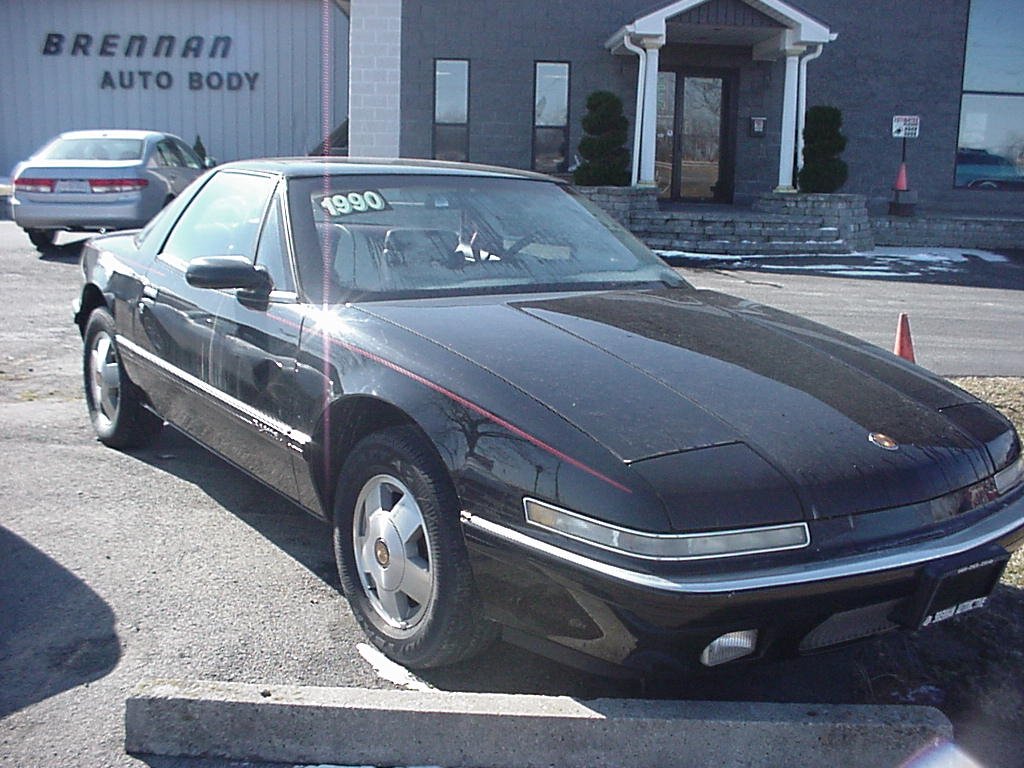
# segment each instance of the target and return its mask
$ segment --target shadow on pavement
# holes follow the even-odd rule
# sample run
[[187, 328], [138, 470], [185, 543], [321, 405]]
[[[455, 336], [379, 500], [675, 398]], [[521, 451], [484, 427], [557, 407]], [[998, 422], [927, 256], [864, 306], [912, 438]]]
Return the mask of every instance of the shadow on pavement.
[[132, 452], [132, 456], [164, 472], [168, 472], [201, 488], [225, 509], [258, 532], [334, 589], [341, 589], [335, 566], [329, 528], [284, 497], [266, 487], [196, 443], [172, 427], [165, 426], [157, 441], [150, 447]]
[[0, 681], [0, 718], [65, 691], [103, 677], [115, 667], [121, 655], [120, 644], [115, 628], [115, 616], [110, 606], [77, 577], [25, 540], [0, 526]]
[[78, 263], [86, 240], [82, 239], [62, 244], [55, 244], [40, 250], [40, 260], [47, 262], [72, 263]]
[[1024, 290], [1024, 256], [1019, 252], [1008, 252], [984, 258], [971, 250], [908, 248], [896, 253], [837, 255], [801, 255], [778, 257], [702, 257], [695, 255], [665, 255], [665, 260], [673, 266], [703, 269], [785, 274], [908, 282], [954, 286]]

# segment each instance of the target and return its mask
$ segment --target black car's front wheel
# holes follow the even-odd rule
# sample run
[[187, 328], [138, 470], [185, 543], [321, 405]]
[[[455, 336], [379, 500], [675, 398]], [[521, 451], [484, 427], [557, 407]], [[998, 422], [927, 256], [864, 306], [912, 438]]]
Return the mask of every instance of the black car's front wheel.
[[144, 407], [140, 393], [124, 372], [117, 346], [114, 320], [108, 310], [99, 307], [90, 314], [84, 333], [83, 375], [86, 401], [91, 421], [99, 439], [107, 445], [117, 448], [130, 448], [145, 444], [161, 429], [162, 421]]
[[358, 621], [375, 645], [392, 659], [414, 669], [450, 665], [480, 652], [497, 633], [493, 625], [484, 619], [462, 539], [457, 497], [442, 463], [419, 432], [411, 427], [394, 427], [369, 435], [356, 445], [340, 472], [334, 506], [334, 547], [342, 586]]

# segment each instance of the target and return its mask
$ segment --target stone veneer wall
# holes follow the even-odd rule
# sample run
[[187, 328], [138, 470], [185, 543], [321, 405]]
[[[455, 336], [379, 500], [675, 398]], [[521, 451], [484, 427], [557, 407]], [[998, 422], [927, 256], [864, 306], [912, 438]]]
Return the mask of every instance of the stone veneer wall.
[[914, 217], [869, 217], [864, 196], [847, 194], [800, 194], [772, 193], [761, 196], [750, 210], [737, 207], [732, 212], [698, 207], [660, 211], [655, 191], [649, 188], [615, 187], [577, 187], [579, 191], [601, 207], [653, 248], [736, 255], [806, 253], [844, 253], [869, 251], [876, 245], [915, 247], [948, 247], [1002, 249], [1024, 249], [1024, 218], [935, 215], [922, 214]]
[[861, 195], [849, 194], [789, 193], [771, 193], [760, 196], [753, 206], [753, 211], [777, 215], [821, 218], [821, 227], [834, 227], [837, 232], [836, 240], [843, 241], [851, 251], [866, 251], [874, 248], [874, 239], [871, 222], [868, 215], [866, 198]]
[[871, 221], [876, 243], [880, 245], [914, 247], [938, 246], [968, 248], [999, 249], [1024, 249], [1024, 218], [990, 218], [943, 216], [929, 216], [925, 214], [913, 217], [874, 217]]
[[653, 212], [658, 210], [656, 189], [644, 187], [599, 186], [585, 187], [578, 186], [574, 188], [603, 209], [625, 227], [632, 228], [634, 223], [634, 214], [645, 212]]

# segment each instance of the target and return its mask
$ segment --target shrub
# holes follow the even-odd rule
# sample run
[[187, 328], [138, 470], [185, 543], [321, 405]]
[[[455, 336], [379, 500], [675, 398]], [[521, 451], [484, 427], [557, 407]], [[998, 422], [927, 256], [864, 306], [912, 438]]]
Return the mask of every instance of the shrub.
[[582, 119], [582, 126], [586, 135], [579, 143], [579, 153], [584, 160], [574, 172], [575, 184], [590, 186], [606, 185], [625, 186], [629, 184], [630, 178], [628, 167], [629, 153], [624, 146], [627, 138], [628, 122], [623, 113], [622, 100], [616, 95], [607, 91], [597, 91], [589, 95], [586, 103], [588, 112]]
[[845, 149], [847, 141], [841, 132], [842, 114], [838, 108], [827, 106], [814, 106], [807, 110], [804, 132], [803, 166], [799, 174], [799, 184], [801, 191], [829, 193], [837, 191], [847, 180], [848, 166], [839, 156]]

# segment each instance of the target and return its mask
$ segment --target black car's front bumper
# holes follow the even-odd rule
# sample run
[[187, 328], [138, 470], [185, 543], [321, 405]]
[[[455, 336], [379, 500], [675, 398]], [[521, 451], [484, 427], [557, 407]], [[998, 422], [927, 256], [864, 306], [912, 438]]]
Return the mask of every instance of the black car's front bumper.
[[474, 569], [489, 615], [521, 637], [536, 638], [563, 651], [645, 673], [668, 669], [684, 671], [701, 668], [700, 656], [708, 644], [727, 633], [757, 630], [757, 646], [746, 659], [812, 652], [900, 627], [915, 628], [985, 604], [983, 598], [999, 574], [1006, 555], [1024, 544], [1024, 486], [974, 514], [971, 523], [926, 539], [816, 560], [796, 557], [786, 564], [767, 567], [756, 557], [738, 558], [728, 572], [634, 569], [545, 540], [465, 511], [463, 523]]

